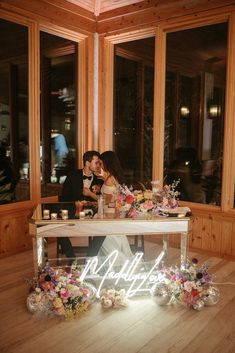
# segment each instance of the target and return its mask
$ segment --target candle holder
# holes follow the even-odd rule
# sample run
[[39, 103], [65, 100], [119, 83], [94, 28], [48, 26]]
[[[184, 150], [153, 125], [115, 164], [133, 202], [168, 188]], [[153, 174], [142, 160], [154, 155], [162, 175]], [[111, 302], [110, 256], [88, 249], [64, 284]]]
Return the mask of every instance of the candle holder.
[[68, 218], [68, 210], [61, 210], [61, 217], [63, 220], [67, 220]]
[[84, 211], [80, 211], [79, 214], [79, 219], [85, 219], [85, 212]]
[[43, 219], [50, 219], [50, 210], [46, 209], [44, 210], [43, 211]]

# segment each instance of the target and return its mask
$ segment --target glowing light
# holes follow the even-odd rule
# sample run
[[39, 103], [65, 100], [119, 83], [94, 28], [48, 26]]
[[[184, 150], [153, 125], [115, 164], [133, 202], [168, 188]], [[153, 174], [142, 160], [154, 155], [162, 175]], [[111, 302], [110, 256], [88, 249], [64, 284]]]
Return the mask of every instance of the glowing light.
[[155, 260], [154, 264], [147, 272], [143, 273], [136, 273], [138, 266], [142, 264], [143, 254], [142, 252], [136, 253], [134, 257], [130, 260], [126, 260], [119, 272], [115, 272], [112, 267], [114, 267], [119, 254], [118, 250], [114, 250], [105, 260], [100, 266], [98, 263], [98, 258], [96, 257], [88, 260], [86, 265], [80, 276], [81, 281], [84, 281], [88, 275], [98, 275], [101, 280], [97, 289], [97, 297], [99, 297], [104, 284], [105, 280], [110, 279], [115, 280], [115, 285], [117, 285], [121, 279], [124, 281], [128, 288], [126, 292], [127, 297], [131, 297], [141, 292], [150, 292], [153, 286], [156, 282], [160, 280], [161, 274], [153, 274], [154, 270], [156, 270], [166, 253], [163, 250], [160, 254]]
[[186, 117], [188, 117], [190, 113], [190, 111], [188, 107], [187, 106], [183, 106], [180, 108], [180, 112], [181, 116]]

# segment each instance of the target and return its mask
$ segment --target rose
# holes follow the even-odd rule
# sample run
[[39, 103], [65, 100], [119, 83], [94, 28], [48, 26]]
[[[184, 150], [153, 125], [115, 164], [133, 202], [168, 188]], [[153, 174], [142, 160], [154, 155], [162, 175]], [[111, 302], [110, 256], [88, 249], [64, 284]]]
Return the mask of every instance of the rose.
[[70, 294], [68, 290], [63, 289], [60, 291], [60, 295], [63, 300], [63, 302], [67, 302], [67, 301], [70, 296]]
[[112, 307], [113, 304], [111, 300], [106, 298], [101, 298], [101, 302], [103, 307], [105, 308], [109, 308]]
[[126, 202], [129, 204], [132, 204], [134, 201], [134, 196], [130, 194], [130, 196], [129, 194], [126, 198]]

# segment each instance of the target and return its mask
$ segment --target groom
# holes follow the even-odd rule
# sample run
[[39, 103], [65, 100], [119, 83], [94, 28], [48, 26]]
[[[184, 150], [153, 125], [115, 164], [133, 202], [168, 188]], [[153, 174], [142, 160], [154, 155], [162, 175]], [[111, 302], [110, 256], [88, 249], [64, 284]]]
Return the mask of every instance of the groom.
[[[103, 180], [97, 177], [95, 173], [98, 173], [100, 169], [100, 155], [98, 151], [91, 150], [84, 153], [83, 158], [83, 168], [72, 171], [67, 177], [63, 185], [62, 195], [61, 193], [60, 201], [66, 202], [70, 202], [72, 201], [76, 202], [91, 201], [97, 201], [98, 199], [97, 193], [98, 195], [100, 193], [100, 189], [103, 183]], [[74, 258], [75, 256], [71, 243], [68, 237], [64, 237], [62, 238], [58, 238], [58, 241], [61, 246], [62, 252], [66, 254], [67, 257]], [[87, 256], [94, 256], [98, 254], [99, 249], [103, 242], [105, 237], [94, 237], [89, 247], [88, 251]]]
[[67, 177], [64, 183], [61, 198], [62, 201], [98, 201], [97, 192], [98, 194], [103, 183], [103, 180], [98, 178], [95, 174], [99, 172], [100, 168], [100, 156], [99, 152], [91, 150], [84, 153], [83, 158], [83, 169], [77, 169], [71, 172]]

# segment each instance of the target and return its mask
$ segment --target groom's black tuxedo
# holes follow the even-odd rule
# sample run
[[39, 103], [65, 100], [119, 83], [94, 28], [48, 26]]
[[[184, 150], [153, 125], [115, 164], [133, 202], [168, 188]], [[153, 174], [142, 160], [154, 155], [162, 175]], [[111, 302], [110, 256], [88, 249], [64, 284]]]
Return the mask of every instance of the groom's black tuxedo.
[[[67, 177], [64, 183], [61, 198], [60, 196], [61, 201], [80, 201], [84, 200], [89, 201], [93, 201], [95, 200], [90, 197], [84, 196], [83, 193], [83, 171], [82, 169], [79, 169], [72, 171]], [[93, 174], [93, 179], [89, 189], [93, 192], [93, 187], [96, 186], [101, 187], [103, 183], [103, 180], [99, 179], [96, 175]]]
[[[95, 201], [91, 197], [83, 196], [83, 169], [78, 169], [71, 172], [67, 177], [63, 185], [62, 193], [60, 197], [60, 201], [66, 202], [87, 200], [85, 201]], [[68, 237], [61, 237], [57, 239], [62, 248], [62, 252], [66, 254], [66, 256], [70, 258], [74, 258], [75, 256], [72, 245]], [[106, 237], [94, 237], [92, 241], [89, 246], [87, 256], [95, 256], [98, 252], [105, 238]], [[94, 192], [93, 187], [96, 186], [101, 187], [103, 183], [103, 180], [98, 178], [94, 173], [93, 175], [93, 179], [89, 188], [90, 190]]]

